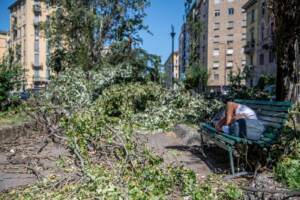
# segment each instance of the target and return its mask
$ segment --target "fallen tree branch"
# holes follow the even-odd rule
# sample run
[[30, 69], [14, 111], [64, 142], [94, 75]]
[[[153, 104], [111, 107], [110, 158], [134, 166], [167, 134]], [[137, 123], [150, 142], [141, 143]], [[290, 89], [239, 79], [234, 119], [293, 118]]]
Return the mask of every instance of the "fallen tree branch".
[[75, 138], [73, 138], [74, 147], [73, 150], [77, 158], [79, 159], [80, 163], [80, 165], [83, 172], [85, 167], [85, 162], [82, 156], [81, 156], [79, 147]]
[[242, 190], [255, 193], [258, 192], [264, 193], [275, 194], [285, 194], [291, 196], [300, 196], [300, 191], [296, 191], [284, 190], [273, 190], [261, 189], [250, 187], [241, 187]]

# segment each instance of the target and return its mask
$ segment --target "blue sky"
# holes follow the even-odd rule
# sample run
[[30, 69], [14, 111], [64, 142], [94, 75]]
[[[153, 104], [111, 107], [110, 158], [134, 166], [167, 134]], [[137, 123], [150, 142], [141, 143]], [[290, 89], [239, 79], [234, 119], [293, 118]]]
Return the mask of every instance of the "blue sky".
[[184, 0], [151, 0], [151, 6], [146, 11], [148, 15], [145, 20], [145, 24], [149, 25], [149, 29], [153, 34], [153, 36], [149, 35], [150, 34], [142, 33], [141, 35], [144, 41], [142, 46], [150, 53], [156, 54], [162, 56], [163, 63], [167, 58], [171, 52], [171, 39], [170, 35], [171, 29], [171, 25], [172, 23], [175, 27], [176, 36], [175, 41], [175, 49], [179, 48], [178, 47], [178, 38], [180, 29], [183, 22], [184, 8]]
[[[176, 36], [175, 45], [175, 49], [179, 48], [178, 47], [178, 37], [181, 25], [183, 21], [184, 7], [184, 0], [151, 0], [151, 6], [146, 11], [148, 15], [145, 20], [145, 24], [149, 25], [149, 28], [153, 35], [149, 35], [148, 33], [142, 32], [141, 35], [144, 41], [142, 47], [146, 49], [150, 53], [156, 54], [162, 56], [162, 61], [164, 62], [170, 54], [171, 50], [171, 41], [170, 37], [171, 25], [172, 23], [175, 27]], [[9, 15], [8, 6], [15, 1], [13, 0], [0, 0], [0, 30], [9, 30]]]

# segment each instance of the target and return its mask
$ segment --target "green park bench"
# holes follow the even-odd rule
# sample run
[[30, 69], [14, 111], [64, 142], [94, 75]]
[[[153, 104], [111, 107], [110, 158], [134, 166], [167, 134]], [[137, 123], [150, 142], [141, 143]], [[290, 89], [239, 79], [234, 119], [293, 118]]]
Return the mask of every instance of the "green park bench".
[[256, 111], [258, 117], [266, 127], [266, 130], [260, 140], [256, 141], [245, 139], [247, 138], [242, 138], [220, 133], [217, 133], [216, 129], [210, 124], [206, 123], [201, 125], [199, 132], [201, 133], [202, 147], [203, 149], [203, 136], [209, 140], [211, 140], [218, 146], [223, 149], [228, 151], [229, 155], [230, 166], [232, 175], [236, 175], [235, 173], [234, 160], [233, 153], [237, 151], [237, 145], [258, 145], [261, 149], [265, 149], [270, 151], [270, 146], [278, 141], [280, 137], [281, 131], [285, 123], [288, 118], [288, 109], [292, 106], [291, 102], [260, 101], [256, 100], [239, 100], [233, 100], [237, 103], [246, 105]]

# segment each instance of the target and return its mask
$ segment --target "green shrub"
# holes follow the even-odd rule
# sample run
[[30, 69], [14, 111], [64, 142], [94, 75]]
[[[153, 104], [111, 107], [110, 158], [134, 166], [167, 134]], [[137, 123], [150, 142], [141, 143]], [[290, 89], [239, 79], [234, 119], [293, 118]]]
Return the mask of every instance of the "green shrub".
[[296, 141], [294, 145], [292, 142], [290, 143], [293, 147], [293, 152], [286, 156], [282, 157], [282, 158], [277, 164], [275, 168], [275, 173], [278, 179], [283, 182], [289, 187], [295, 189], [300, 189], [300, 141]]

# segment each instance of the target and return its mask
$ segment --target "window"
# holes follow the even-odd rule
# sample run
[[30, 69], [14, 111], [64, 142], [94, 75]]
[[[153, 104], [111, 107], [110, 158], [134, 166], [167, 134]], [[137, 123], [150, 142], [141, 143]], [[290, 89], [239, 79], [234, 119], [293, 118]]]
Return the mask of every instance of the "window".
[[48, 68], [46, 71], [46, 79], [49, 80], [50, 78], [50, 70]]
[[228, 11], [228, 15], [234, 15], [234, 8], [229, 8]]
[[213, 56], [219, 56], [220, 53], [218, 48], [217, 48], [213, 50]]
[[219, 80], [219, 74], [214, 74], [214, 80]]
[[228, 61], [226, 64], [227, 69], [228, 68], [232, 68], [233, 66], [233, 61]]
[[234, 39], [234, 34], [228, 34], [227, 37], [227, 39], [233, 41]]
[[40, 54], [36, 53], [34, 55], [34, 64], [35, 66], [39, 66], [39, 55]]
[[40, 41], [36, 40], [34, 42], [34, 50], [35, 52], [39, 52], [39, 42]]
[[252, 77], [250, 80], [250, 87], [253, 87], [254, 84], [252, 83], [254, 82]]
[[214, 4], [219, 4], [220, 2], [220, 0], [214, 0]]
[[261, 11], [263, 17], [265, 14], [266, 6], [266, 2], [263, 2], [262, 4]]
[[250, 41], [254, 41], [254, 37], [255, 39], [254, 34], [254, 29], [253, 27], [250, 31]]
[[263, 41], [265, 36], [264, 37], [265, 28], [263, 23], [261, 26], [261, 41]]
[[255, 12], [254, 8], [251, 12], [251, 22], [252, 24], [255, 20]]
[[233, 45], [234, 41], [232, 40], [227, 40], [227, 44], [228, 46]]
[[219, 61], [214, 61], [213, 65], [213, 69], [218, 69], [220, 65]]
[[235, 0], [226, 0], [229, 2], [233, 2]]
[[247, 22], [244, 18], [242, 22], [242, 28], [246, 28], [247, 26]]
[[250, 55], [250, 65], [253, 65], [253, 59], [254, 61], [253, 55]]
[[272, 63], [274, 62], [275, 58], [274, 52], [272, 51], [270, 51], [269, 54], [269, 62]]
[[39, 37], [39, 28], [36, 27], [34, 30], [35, 35], [35, 39], [38, 39]]
[[246, 60], [242, 60], [241, 64], [243, 65], [241, 66], [246, 66]]
[[39, 79], [40, 76], [39, 71], [40, 70], [34, 70], [34, 77], [35, 79]]
[[226, 54], [229, 55], [233, 55], [234, 50], [232, 48], [228, 48], [230, 49], [227, 49]]
[[259, 59], [260, 57], [259, 61], [260, 65], [264, 65], [264, 54], [260, 54], [260, 55]]
[[242, 33], [242, 40], [246, 40], [246, 33]]
[[274, 33], [274, 23], [273, 21], [270, 25], [271, 34], [273, 37]]
[[215, 15], [216, 17], [220, 16], [220, 10], [215, 10]]
[[215, 22], [214, 25], [214, 30], [219, 30], [220, 28], [220, 23], [219, 22]]
[[228, 21], [227, 25], [227, 29], [233, 29], [234, 27], [234, 21]]

